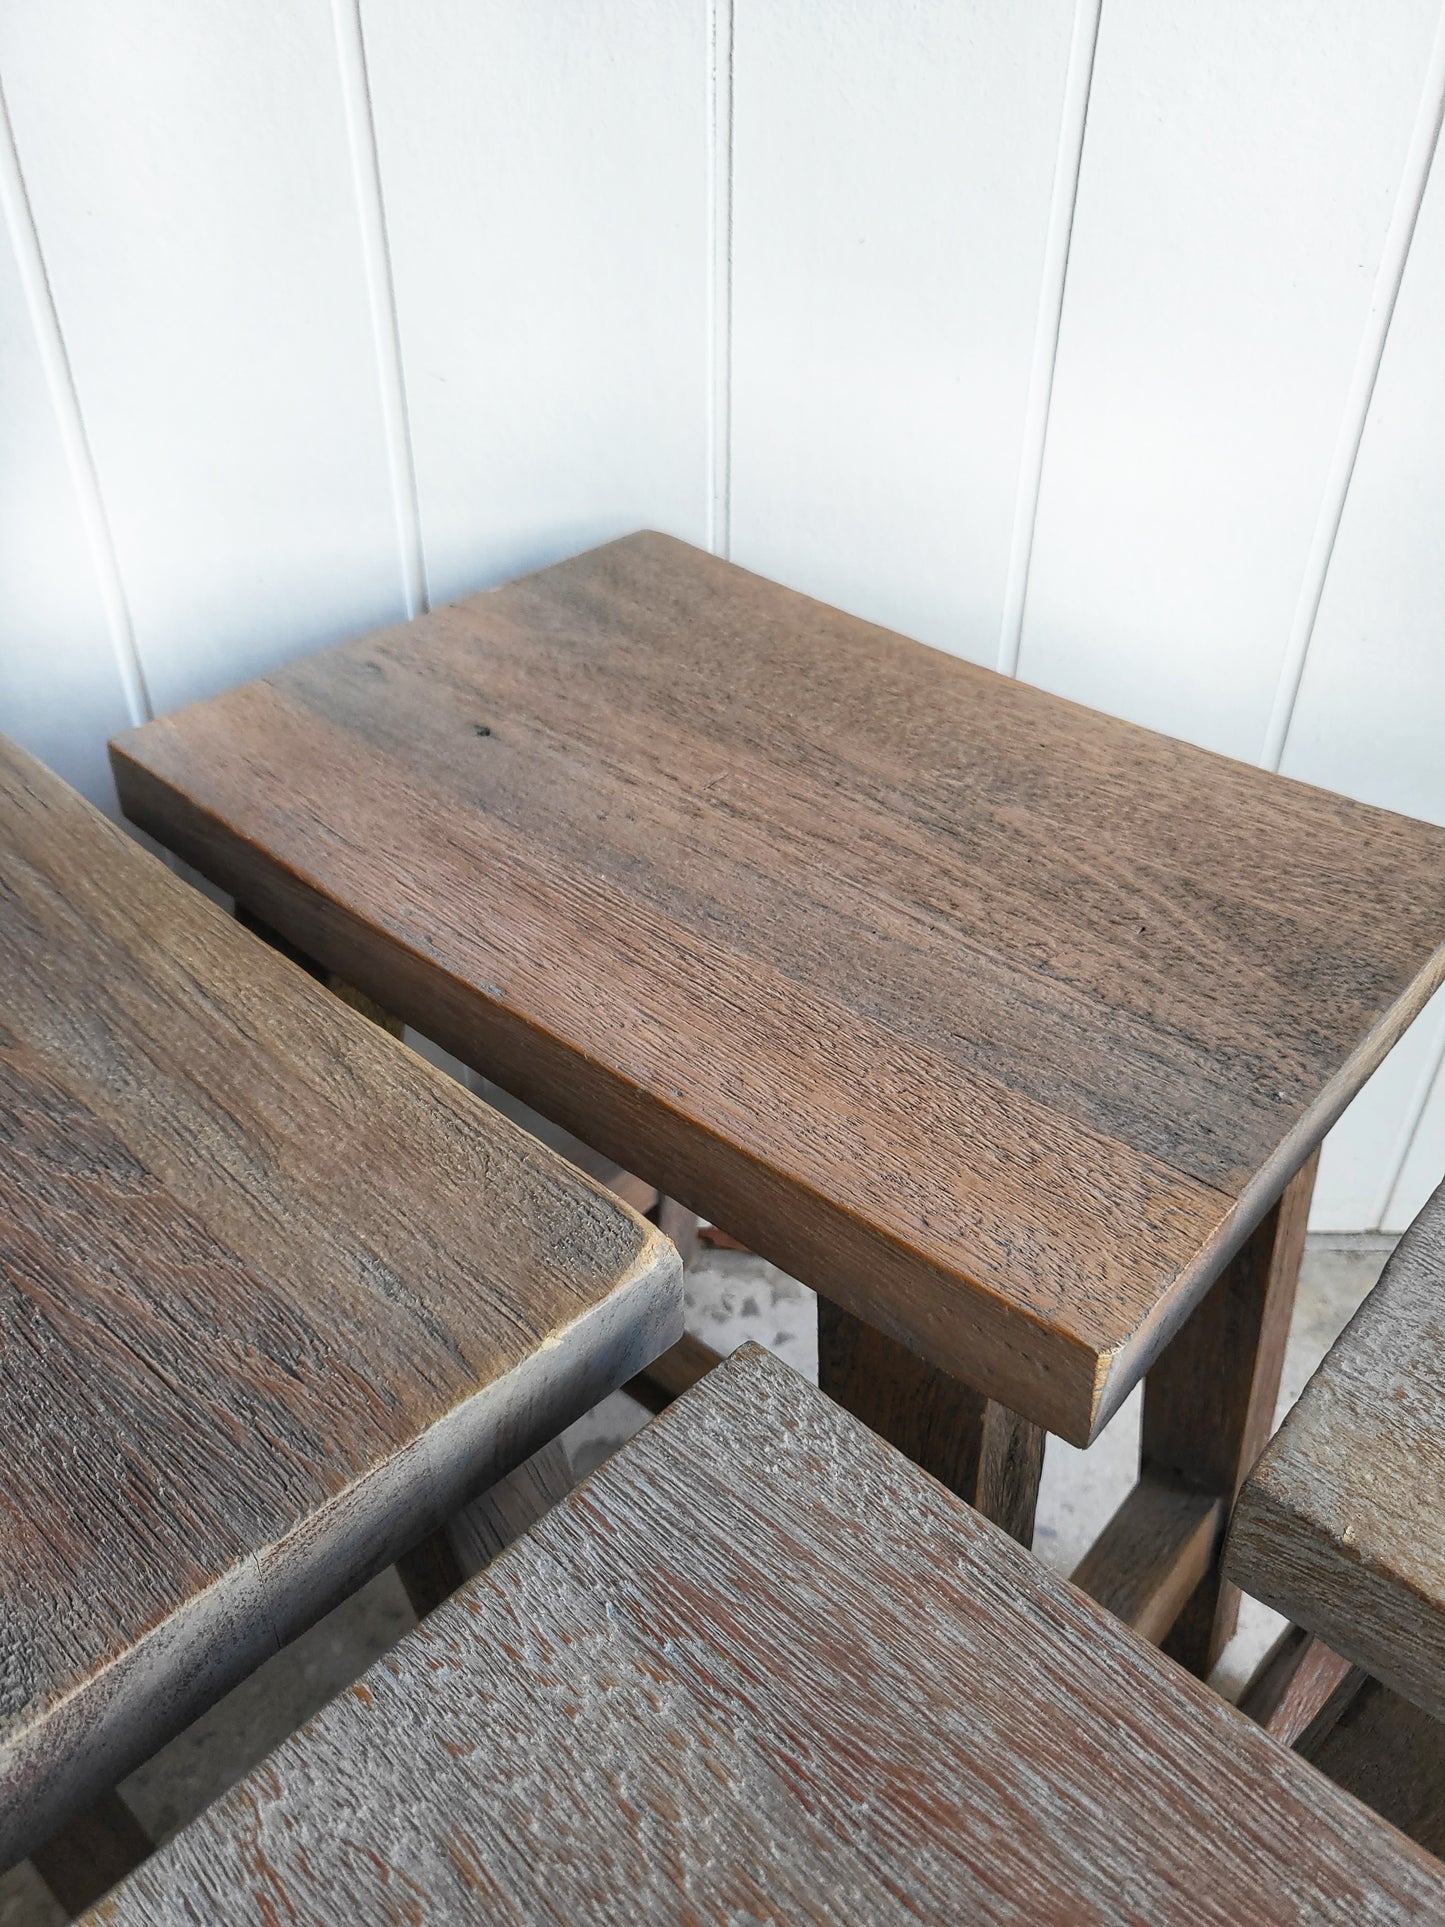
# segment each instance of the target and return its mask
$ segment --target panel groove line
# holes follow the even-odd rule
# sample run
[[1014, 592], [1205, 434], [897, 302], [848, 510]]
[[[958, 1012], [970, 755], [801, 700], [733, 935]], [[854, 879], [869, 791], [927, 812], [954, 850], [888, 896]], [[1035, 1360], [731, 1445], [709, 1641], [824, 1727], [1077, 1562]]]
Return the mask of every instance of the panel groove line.
[[72, 370], [27, 190], [3, 83], [0, 78], [0, 212], [9, 235], [27, 309], [97, 584], [123, 697], [133, 727], [153, 717], [153, 711], [109, 523]]
[[1396, 199], [1385, 239], [1302, 580], [1261, 758], [1267, 768], [1280, 769], [1330, 565], [1429, 176], [1445, 111], [1445, 12], [1442, 8]]
[[360, 0], [332, 0], [332, 14], [377, 366], [377, 374], [397, 531], [402, 594], [408, 620], [430, 608], [417, 484], [385, 208], [381, 182]]
[[726, 559], [730, 552], [731, 488], [731, 444], [733, 107], [733, 0], [712, 0], [709, 93], [710, 140], [709, 145], [710, 298], [709, 321], [709, 469], [711, 489], [707, 546]]
[[1102, 0], [1077, 0], [1064, 92], [1039, 299], [1037, 322], [1023, 435], [997, 664], [1002, 674], [1017, 675], [1028, 580], [1047, 437], [1048, 422], [1067, 281], [1068, 260], [1082, 160]]

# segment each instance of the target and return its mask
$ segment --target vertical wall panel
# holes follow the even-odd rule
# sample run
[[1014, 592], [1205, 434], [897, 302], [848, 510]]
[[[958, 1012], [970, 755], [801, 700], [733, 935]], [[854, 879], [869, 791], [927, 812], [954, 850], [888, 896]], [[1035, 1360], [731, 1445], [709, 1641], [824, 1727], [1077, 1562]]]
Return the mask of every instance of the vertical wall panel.
[[1445, 1179], [1445, 1074], [1436, 1074], [1433, 1088], [1386, 1208], [1384, 1229], [1403, 1231], [1418, 1214], [1434, 1191]]
[[[1311, 1229], [1340, 1232], [1403, 1228], [1390, 1217], [1398, 1175], [1411, 1143], [1445, 1038], [1445, 993], [1440, 992], [1349, 1107], [1325, 1140], [1311, 1216]], [[1445, 1174], [1444, 1159], [1436, 1178]]]
[[440, 602], [645, 524], [701, 542], [707, 527], [709, 217], [708, 160], [709, 15], [704, 0], [557, 0], [539, 7], [498, 0], [365, 0], [363, 16], [431, 598]]
[[1261, 7], [1248, 0], [1191, 8], [1108, 0], [1098, 43], [1024, 627], [1021, 674], [1059, 692], [1246, 759], [1259, 757], [1425, 76], [1439, 0], [1321, 0], [1321, 5]]
[[302, 650], [396, 615], [401, 605], [398, 552], [335, 47], [327, 0], [132, 0], [47, 0], [45, 5], [0, 8], [0, 56], [16, 137], [151, 693], [160, 710], [243, 678]]
[[1070, 0], [1010, 7], [999, 0], [926, 0], [903, 8], [859, 0], [736, 0], [734, 51], [732, 554], [739, 562], [935, 644], [992, 664], [997, 653], [1074, 8]]
[[0, 226], [0, 729], [42, 758], [97, 803], [115, 808], [105, 753], [106, 737], [131, 722], [91, 556], [10, 237]]
[[[1445, 160], [1437, 153], [1401, 288], [1335, 547], [1285, 748], [1285, 772], [1415, 816], [1445, 824]], [[1391, 1228], [1400, 1229], [1445, 1174], [1445, 1079], [1441, 1079], [1386, 1211]], [[1418, 1081], [1439, 1059], [1440, 1027], [1421, 1023], [1400, 1048]]]

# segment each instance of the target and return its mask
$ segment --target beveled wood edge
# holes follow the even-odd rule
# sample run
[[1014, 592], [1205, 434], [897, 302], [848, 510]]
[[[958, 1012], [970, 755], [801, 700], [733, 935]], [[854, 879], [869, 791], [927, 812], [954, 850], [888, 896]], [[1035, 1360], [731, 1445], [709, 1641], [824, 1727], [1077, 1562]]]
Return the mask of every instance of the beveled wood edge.
[[1085, 1444], [1093, 1443], [1177, 1332], [1226, 1264], [1234, 1257], [1316, 1150], [1361, 1088], [1407, 1031], [1445, 980], [1445, 946], [1443, 942], [1378, 1022], [1367, 1040], [1346, 1060], [1243, 1191], [1194, 1262], [1135, 1333], [1101, 1357], [1091, 1431]]
[[[0, 1868], [12, 1864], [94, 1802], [261, 1663], [617, 1389], [683, 1332], [682, 1270], [675, 1249], [655, 1228], [639, 1220], [646, 1234], [635, 1263], [603, 1297], [543, 1340], [526, 1358], [452, 1408], [400, 1453], [346, 1488], [272, 1544], [254, 1551], [160, 1621], [148, 1634], [25, 1726], [7, 1734], [0, 1752]], [[80, 1748], [54, 1742], [68, 1727], [81, 1737]]]
[[[969, 1275], [921, 1257], [905, 1241], [813, 1192], [818, 1224], [802, 1226], [796, 1211], [770, 1210], [756, 1201], [788, 1181], [760, 1160], [676, 1111], [670, 1138], [637, 1112], [627, 1082], [598, 1064], [581, 1064], [568, 1046], [522, 1014], [491, 1001], [393, 933], [368, 924], [274, 854], [232, 828], [136, 755], [130, 746], [162, 720], [112, 737], [108, 750], [118, 796], [126, 817], [383, 1006], [397, 1011], [438, 1044], [691, 1211], [724, 1222], [749, 1248], [971, 1386], [1082, 1449], [1093, 1443], [1357, 1092], [1445, 979], [1443, 942], [1236, 1199], [1177, 1172], [1220, 1202], [1217, 1228], [1138, 1328], [1127, 1334], [1078, 1332], [983, 1291]], [[931, 1317], [915, 1323], [877, 1300], [874, 1284], [880, 1268], [933, 1274], [941, 1285]], [[968, 1318], [950, 1320], [938, 1307], [950, 1294], [969, 1293]], [[554, 1088], [574, 1094], [571, 1116], [556, 1101], [535, 1103], [549, 1075]], [[974, 1368], [975, 1354], [986, 1347], [998, 1365], [985, 1382]], [[693, 1183], [683, 1159], [710, 1172], [706, 1196]], [[859, 1253], [847, 1272], [837, 1262], [851, 1243]], [[438, 983], [444, 979], [453, 1010], [443, 1010]], [[669, 1111], [664, 1099], [651, 1098], [654, 1113]], [[479, 1041], [489, 1061], [477, 1064]]]
[[1136, 1483], [1071, 1575], [1071, 1582], [1147, 1641], [1160, 1645], [1213, 1562], [1223, 1529], [1225, 1509], [1223, 1497], [1202, 1492], [1160, 1473], [1147, 1472]]

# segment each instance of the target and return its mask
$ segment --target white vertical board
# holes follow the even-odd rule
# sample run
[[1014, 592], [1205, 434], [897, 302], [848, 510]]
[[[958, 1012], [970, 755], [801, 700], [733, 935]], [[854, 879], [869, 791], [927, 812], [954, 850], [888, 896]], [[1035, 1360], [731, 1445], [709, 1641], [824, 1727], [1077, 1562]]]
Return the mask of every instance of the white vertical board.
[[[1334, 550], [1285, 747], [1285, 773], [1445, 825], [1445, 157], [1437, 155], [1421, 210]], [[1397, 1183], [1388, 1169], [1380, 1208], [1388, 1229], [1402, 1229], [1445, 1174], [1445, 1078], [1439, 1079]], [[1445, 1019], [1445, 997], [1396, 1052], [1415, 1086], [1438, 1064]]]
[[1445, 1074], [1437, 1073], [1429, 1100], [1424, 1110], [1385, 1211], [1384, 1229], [1391, 1231], [1402, 1231], [1407, 1228], [1445, 1178]]
[[930, 0], [886, 7], [864, 0], [736, 0], [733, 79], [731, 554], [739, 563], [975, 661], [996, 661], [1075, 6], [1068, 0], [1009, 7], [994, 0]]
[[162, 710], [401, 612], [398, 549], [335, 44], [326, 0], [131, 0], [46, 0], [46, 5], [0, 7], [0, 70], [151, 696]]
[[1438, 0], [1336, 0], [1272, 7], [1236, 0], [1200, 7], [1108, 0], [1098, 41], [1024, 626], [1020, 673], [1057, 692], [1248, 760], [1260, 756], [1410, 140], [1439, 10]]
[[413, 445], [429, 593], [439, 603], [645, 524], [702, 543], [707, 527], [709, 220], [708, 169], [709, 16], [704, 0], [552, 0], [536, 7], [495, 0], [364, 0], [362, 13]]
[[18, 741], [101, 806], [116, 808], [105, 752], [106, 738], [134, 719], [129, 714], [99, 585], [36, 336], [27, 307], [11, 235], [0, 226], [0, 732]]
[[[1310, 1220], [1311, 1230], [1349, 1232], [1402, 1228], [1391, 1216], [1400, 1168], [1418, 1135], [1417, 1126], [1445, 1040], [1445, 991], [1440, 992], [1353, 1101], [1325, 1140]], [[1444, 1157], [1436, 1177], [1445, 1176]]]

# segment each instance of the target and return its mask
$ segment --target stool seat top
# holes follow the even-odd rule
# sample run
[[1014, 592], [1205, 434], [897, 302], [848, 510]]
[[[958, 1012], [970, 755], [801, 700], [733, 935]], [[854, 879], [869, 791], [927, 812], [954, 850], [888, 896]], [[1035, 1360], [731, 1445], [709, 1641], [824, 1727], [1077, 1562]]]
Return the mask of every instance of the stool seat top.
[[1227, 1551], [1228, 1567], [1241, 1586], [1303, 1625], [1435, 1717], [1445, 1721], [1445, 1190], [1442, 1184], [1404, 1236], [1370, 1295], [1335, 1344], [1256, 1466], [1237, 1502]]
[[30, 758], [0, 739], [0, 1453], [8, 1470], [0, 1503], [0, 1866], [28, 1851], [297, 1632], [673, 1341], [682, 1327], [677, 1256], [653, 1229], [247, 932]]
[[375, 636], [335, 648], [118, 739], [113, 760], [126, 812], [308, 950], [537, 1108], [918, 1353], [1052, 1430], [1082, 1443], [1111, 1414], [1445, 973], [1445, 833], [1112, 720], [845, 615], [665, 537], [644, 532]]
[[340, 1924], [380, 1919], [601, 1922], [814, 1920], [1085, 1923], [1439, 1919], [1445, 1906], [1445, 1869], [1083, 1597], [770, 1355], [752, 1345], [720, 1366], [142, 1869], [99, 1909], [100, 1920], [154, 1924], [270, 1918]]

